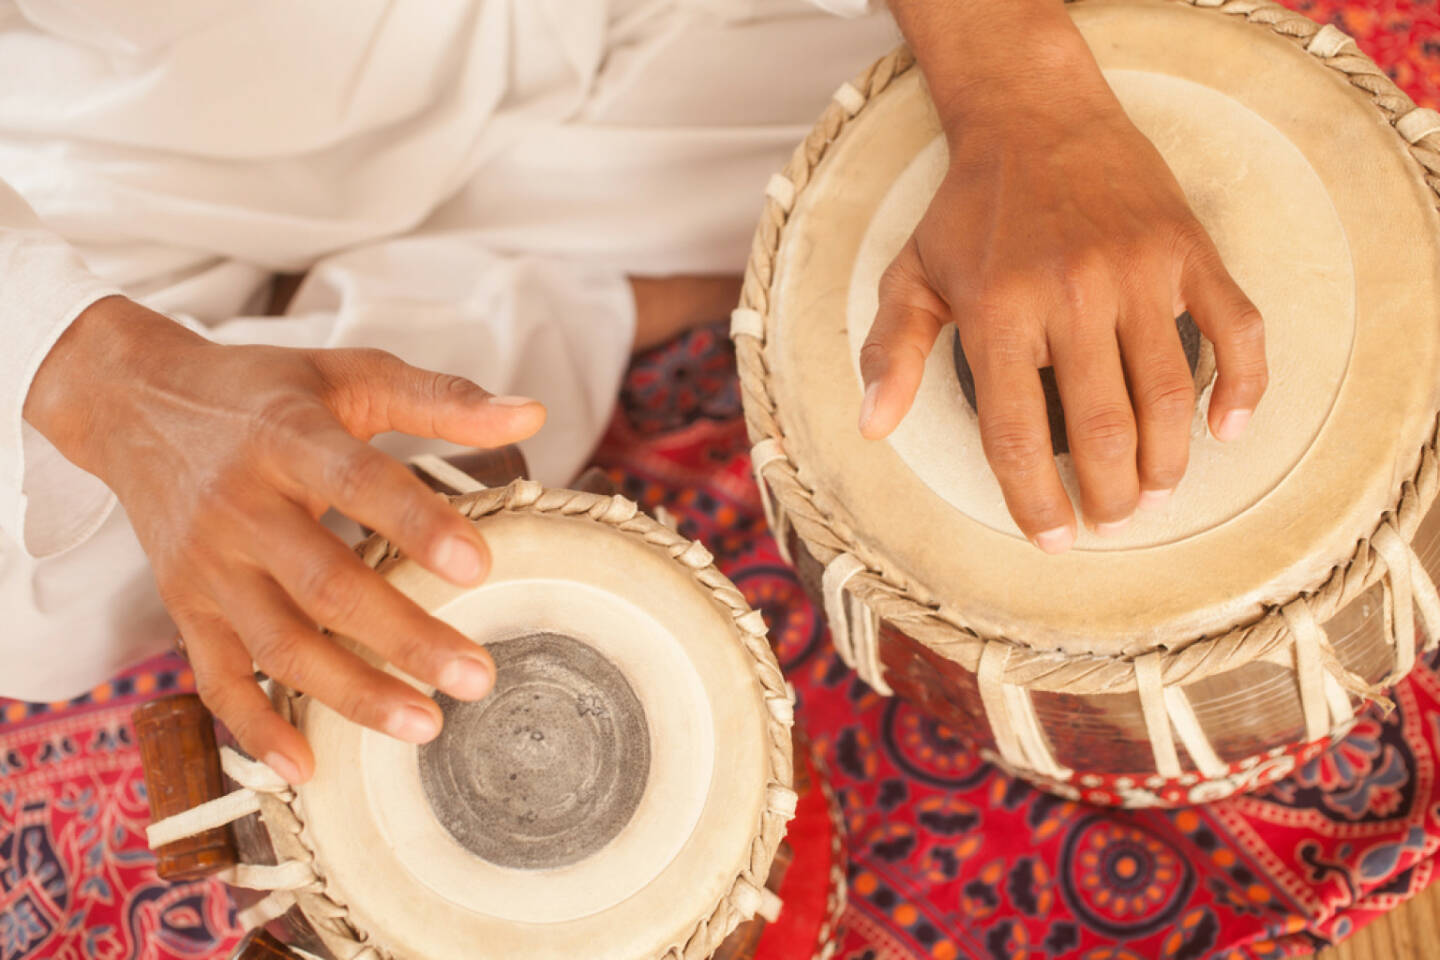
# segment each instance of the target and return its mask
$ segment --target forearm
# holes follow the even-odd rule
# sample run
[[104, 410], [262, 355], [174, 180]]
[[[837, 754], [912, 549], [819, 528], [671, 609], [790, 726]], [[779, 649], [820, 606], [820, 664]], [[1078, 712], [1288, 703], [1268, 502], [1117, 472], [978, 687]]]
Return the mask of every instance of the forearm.
[[890, 0], [890, 7], [921, 68], [947, 133], [1041, 106], [1047, 109], [1087, 110], [1100, 103], [1108, 107], [1114, 103], [1094, 58], [1060, 0]]

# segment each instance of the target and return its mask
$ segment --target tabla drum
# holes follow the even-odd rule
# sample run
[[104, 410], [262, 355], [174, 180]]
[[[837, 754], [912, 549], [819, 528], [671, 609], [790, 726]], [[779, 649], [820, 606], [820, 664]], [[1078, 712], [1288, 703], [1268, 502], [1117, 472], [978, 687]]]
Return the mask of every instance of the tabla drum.
[[[215, 743], [209, 720], [195, 698], [147, 705], [135, 717], [152, 805], [151, 842], [164, 875], [196, 877], [215, 872], [234, 886], [260, 890], [240, 913], [242, 925], [270, 929], [245, 943], [242, 956], [309, 955], [347, 960], [451, 960], [455, 958], [760, 958], [771, 928], [810, 947], [790, 957], [825, 956], [833, 946], [843, 868], [839, 832], [807, 754], [792, 746], [792, 695], [767, 644], [765, 624], [702, 547], [652, 519], [621, 496], [547, 489], [521, 479], [501, 488], [479, 489], [454, 501], [483, 533], [494, 559], [486, 582], [470, 589], [449, 585], [374, 536], [357, 548], [366, 562], [419, 604], [488, 648], [497, 665], [496, 688], [480, 702], [454, 701], [383, 663], [375, 663], [437, 698], [445, 719], [439, 738], [417, 748], [361, 727], [305, 696], [276, 685], [271, 697], [316, 751], [316, 774], [292, 789], [264, 765]], [[785, 878], [810, 880], [790, 903]], [[800, 829], [795, 846], [781, 845], [792, 817]]]
[[[817, 125], [769, 186], [733, 328], [755, 468], [774, 534], [824, 608], [840, 655], [876, 690], [905, 697], [1013, 771], [1067, 797], [1130, 806], [1200, 803], [1277, 779], [1350, 727], [1357, 709], [1407, 672], [1438, 626], [1436, 420], [1440, 357], [1440, 267], [1435, 190], [1440, 186], [1440, 113], [1416, 107], [1343, 33], [1265, 1], [1079, 0], [1068, 8], [1129, 115], [1165, 157], [1236, 279], [1265, 316], [1272, 383], [1244, 438], [1222, 445], [1204, 431], [1203, 400], [1214, 366], [1197, 350], [1197, 410], [1189, 470], [1164, 512], [1141, 512], [1120, 537], [1100, 539], [1085, 532], [1067, 555], [1044, 556], [1015, 528], [982, 452], [976, 417], [962, 387], [951, 326], [934, 348], [914, 408], [886, 442], [867, 443], [855, 429], [862, 395], [857, 356], [876, 311], [878, 279], [921, 217], [947, 166], [946, 144], [912, 54], [900, 48], [839, 89]], [[1073, 471], [1064, 453], [1057, 458], [1073, 497]]]

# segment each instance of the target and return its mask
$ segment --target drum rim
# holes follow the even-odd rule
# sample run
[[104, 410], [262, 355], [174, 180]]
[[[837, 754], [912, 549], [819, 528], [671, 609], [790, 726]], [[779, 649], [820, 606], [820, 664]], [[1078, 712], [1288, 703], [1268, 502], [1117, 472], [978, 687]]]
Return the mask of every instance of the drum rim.
[[[760, 904], [769, 869], [794, 813], [793, 792], [793, 695], [769, 644], [767, 627], [760, 612], [751, 608], [741, 592], [716, 566], [708, 549], [646, 515], [635, 502], [624, 497], [544, 487], [533, 481], [520, 479], [504, 487], [487, 488], [449, 499], [455, 508], [471, 521], [501, 512], [538, 514], [587, 520], [606, 525], [668, 554], [730, 616], [737, 640], [753, 662], [754, 673], [768, 708], [764, 721], [767, 738], [767, 801], [748, 851], [725, 892], [708, 912], [697, 918], [686, 936], [655, 954], [656, 960], [675, 955], [710, 955], [739, 923], [752, 918]], [[306, 825], [308, 817], [299, 791], [288, 790], [274, 798], [289, 816], [267, 817], [267, 822], [284, 823], [294, 844], [322, 882], [294, 895], [299, 907], [321, 938], [360, 948], [378, 949], [364, 924], [324, 879], [323, 866]], [[405, 556], [385, 538], [375, 533], [354, 548], [368, 566], [380, 571]], [[303, 695], [277, 685], [273, 696], [282, 716], [293, 722]], [[379, 956], [393, 956], [382, 949]]]
[[[839, 88], [817, 122], [767, 188], [763, 211], [753, 239], [739, 303], [731, 327], [755, 472], [772, 530], [780, 541], [789, 525], [823, 568], [847, 553], [856, 561], [845, 588], [875, 614], [973, 673], [979, 671], [982, 653], [993, 644], [1005, 651], [998, 680], [1033, 690], [1084, 695], [1140, 691], [1134, 654], [1080, 654], [1033, 647], [1020, 640], [982, 631], [930, 602], [924, 589], [859, 541], [838, 504], [827, 510], [828, 497], [802, 478], [799, 465], [785, 447], [764, 352], [774, 322], [768, 308], [775, 293], [775, 263], [792, 209], [842, 131], [890, 84], [916, 66], [914, 54], [902, 44]], [[1391, 505], [1351, 554], [1304, 590], [1222, 634], [1188, 637], [1144, 655], [1158, 659], [1163, 686], [1171, 687], [1229, 671], [1238, 664], [1260, 659], [1286, 659], [1297, 638], [1283, 611], [1300, 605], [1320, 624], [1387, 575], [1387, 568], [1372, 540], [1386, 528], [1409, 543], [1440, 489], [1440, 411], [1433, 411], [1437, 426], [1422, 447], [1416, 473], [1401, 484]], [[1278, 34], [1340, 74], [1367, 98], [1409, 149], [1432, 190], [1440, 197], [1440, 113], [1416, 106], [1347, 35], [1332, 25], [1321, 25], [1270, 0], [1231, 5], [1219, 0], [1183, 0], [1188, 5], [1222, 15], [1242, 16], [1252, 25]], [[1325, 642], [1326, 668], [1351, 692], [1372, 695], [1403, 676], [1398, 670], [1373, 687], [1343, 669]], [[855, 664], [870, 683], [884, 690], [877, 649], [870, 649], [871, 662]]]

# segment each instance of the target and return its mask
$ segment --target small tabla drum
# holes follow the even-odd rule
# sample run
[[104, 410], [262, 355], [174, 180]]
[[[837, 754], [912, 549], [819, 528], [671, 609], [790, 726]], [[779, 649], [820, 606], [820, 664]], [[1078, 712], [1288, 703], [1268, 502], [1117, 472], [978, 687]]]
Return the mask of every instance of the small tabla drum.
[[314, 778], [292, 789], [264, 765], [216, 743], [211, 719], [194, 696], [142, 706], [135, 717], [152, 807], [150, 839], [162, 875], [177, 878], [213, 875], [256, 892], [240, 914], [242, 926], [268, 928], [245, 941], [236, 957], [316, 956], [341, 960], [451, 960], [455, 958], [767, 958], [767, 941], [806, 945], [786, 958], [828, 956], [843, 899], [843, 856], [837, 819], [806, 749], [792, 746], [792, 696], [766, 640], [765, 624], [702, 547], [651, 518], [622, 496], [550, 489], [519, 479], [503, 488], [479, 489], [453, 501], [488, 541], [494, 564], [484, 584], [467, 590], [440, 580], [375, 536], [356, 548], [368, 564], [421, 606], [487, 647], [497, 664], [496, 688], [476, 703], [450, 699], [340, 638], [379, 666], [436, 698], [445, 717], [441, 736], [418, 748], [361, 727], [301, 693], [272, 685], [276, 707], [308, 738], [317, 758]]
[[[858, 435], [859, 351], [877, 309], [877, 281], [916, 225], [947, 168], [946, 143], [912, 54], [901, 48], [840, 88], [815, 128], [769, 185], [733, 330], [758, 483], [777, 539], [825, 610], [839, 654], [878, 692], [903, 696], [1014, 772], [1068, 797], [1131, 806], [1199, 803], [1275, 780], [1348, 729], [1361, 704], [1407, 673], [1438, 627], [1436, 418], [1440, 360], [1440, 113], [1418, 108], [1342, 33], [1266, 1], [1080, 0], [1068, 8], [1127, 112], [1167, 160], [1233, 274], [1265, 316], [1272, 383], [1243, 439], [1223, 445], [1206, 434], [1203, 411], [1214, 355], [1202, 341], [1191, 356], [1199, 393], [1189, 470], [1165, 510], [1143, 512], [1115, 539], [1083, 534], [1067, 555], [1042, 555], [1016, 529], [985, 460], [952, 326], [935, 346], [913, 409], [888, 440], [871, 444]], [[1076, 488], [1068, 453], [1056, 457], [1073, 498]]]

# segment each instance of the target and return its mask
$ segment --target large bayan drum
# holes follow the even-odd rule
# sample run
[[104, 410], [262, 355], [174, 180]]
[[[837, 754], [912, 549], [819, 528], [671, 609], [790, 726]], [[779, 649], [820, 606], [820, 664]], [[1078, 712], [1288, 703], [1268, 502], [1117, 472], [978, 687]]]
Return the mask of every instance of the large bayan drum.
[[[312, 699], [277, 686], [272, 699], [314, 747], [317, 771], [310, 781], [292, 789], [266, 767], [225, 746], [215, 764], [207, 717], [194, 698], [142, 707], [136, 719], [155, 819], [149, 833], [164, 875], [193, 877], [210, 873], [257, 892], [239, 916], [247, 928], [269, 924], [271, 933], [246, 944], [244, 956], [313, 955], [341, 960], [453, 960], [457, 958], [680, 958], [753, 957], [769, 922], [812, 947], [791, 955], [808, 959], [831, 949], [840, 893], [839, 835], [806, 753], [792, 758], [792, 697], [766, 640], [765, 625], [702, 547], [643, 514], [624, 497], [552, 489], [523, 480], [456, 499], [489, 543], [494, 565], [484, 584], [467, 590], [440, 580], [375, 536], [358, 548], [366, 561], [421, 606], [487, 647], [498, 666], [494, 692], [478, 702], [458, 702], [380, 663], [437, 700], [445, 717], [439, 738], [417, 747], [360, 727]], [[812, 875], [800, 903], [785, 903], [785, 876], [799, 869]], [[781, 848], [798, 807], [804, 838]], [[234, 790], [220, 787], [221, 765]]]
[[[916, 225], [947, 168], [946, 144], [913, 56], [901, 48], [840, 88], [817, 126], [770, 185], [733, 326], [754, 463], [774, 534], [826, 611], [838, 652], [876, 690], [905, 697], [1016, 773], [1068, 797], [1129, 806], [1198, 803], [1275, 780], [1351, 726], [1357, 709], [1407, 672], [1440, 625], [1437, 596], [1436, 419], [1440, 360], [1439, 113], [1415, 107], [1344, 34], [1263, 0], [1079, 0], [1068, 8], [1129, 115], [1165, 157], [1233, 275], [1265, 316], [1272, 384], [1243, 439], [1224, 445], [1208, 436], [1197, 408], [1189, 470], [1165, 510], [1141, 512], [1119, 538], [1084, 534], [1067, 555], [1042, 555], [1016, 529], [986, 462], [949, 327], [931, 355], [914, 408], [887, 442], [867, 443], [855, 428], [862, 396], [857, 357], [877, 308], [877, 280]], [[1215, 369], [1204, 344], [1194, 363], [1201, 398]], [[1072, 497], [1077, 489], [1067, 453], [1057, 457]]]

